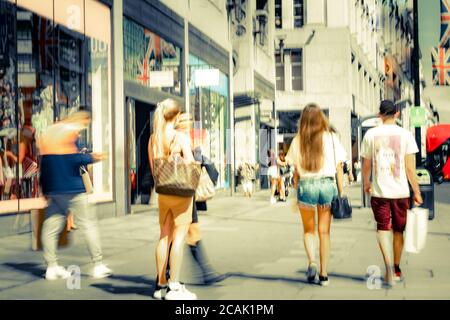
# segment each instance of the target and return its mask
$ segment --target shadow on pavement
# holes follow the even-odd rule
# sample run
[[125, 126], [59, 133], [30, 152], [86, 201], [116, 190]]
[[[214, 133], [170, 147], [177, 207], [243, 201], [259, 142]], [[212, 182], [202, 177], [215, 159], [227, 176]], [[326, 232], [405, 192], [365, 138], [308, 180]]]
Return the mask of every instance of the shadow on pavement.
[[[332, 273], [328, 273], [328, 275], [329, 277], [338, 278], [355, 281], [362, 282], [366, 282], [367, 280], [367, 276], [358, 276], [331, 272]], [[307, 270], [303, 269], [300, 269], [296, 272], [299, 273], [306, 274]]]
[[149, 287], [135, 286], [118, 286], [110, 284], [104, 283], [102, 284], [92, 284], [91, 287], [94, 287], [102, 290], [108, 293], [115, 294], [136, 294], [148, 297], [151, 297], [154, 289]]
[[150, 297], [152, 296], [155, 286], [155, 280], [150, 280], [142, 276], [113, 275], [107, 278], [113, 280], [118, 280], [126, 282], [130, 282], [143, 285], [141, 286], [121, 286], [115, 285], [108, 283], [101, 283], [91, 284], [90, 286], [100, 289], [108, 293], [117, 294], [137, 294]]
[[237, 277], [253, 279], [261, 280], [274, 281], [283, 281], [295, 283], [299, 283], [310, 284], [306, 279], [295, 278], [279, 276], [265, 275], [255, 275], [243, 273], [228, 273], [226, 274], [227, 278], [232, 277]]
[[44, 277], [45, 271], [46, 271], [44, 267], [43, 268], [40, 264], [32, 263], [16, 263], [8, 262], [10, 263], [6, 263], [2, 264], [2, 265], [16, 270], [24, 273], [28, 273], [36, 277], [40, 278]]
[[109, 277], [108, 278], [108, 279], [117, 280], [128, 282], [132, 282], [135, 283], [148, 285], [154, 287], [155, 285], [155, 280], [150, 280], [147, 278], [143, 276], [136, 276], [122, 275], [118, 275], [114, 274]]

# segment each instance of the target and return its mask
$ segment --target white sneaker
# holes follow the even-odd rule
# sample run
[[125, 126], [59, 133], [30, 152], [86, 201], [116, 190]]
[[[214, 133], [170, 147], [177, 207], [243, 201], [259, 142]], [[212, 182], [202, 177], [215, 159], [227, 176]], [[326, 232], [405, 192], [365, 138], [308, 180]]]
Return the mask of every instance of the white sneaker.
[[113, 274], [113, 271], [104, 264], [99, 264], [94, 267], [92, 273], [92, 277], [96, 279], [100, 279], [105, 278]]
[[160, 300], [164, 299], [167, 293], [168, 287], [167, 285], [162, 286], [156, 285], [155, 292], [154, 290], [153, 297], [155, 299]]
[[57, 266], [52, 266], [47, 268], [45, 276], [46, 279], [51, 281], [59, 279], [66, 279], [70, 277], [71, 275], [71, 273], [67, 271], [64, 267], [56, 265]]
[[276, 204], [276, 202], [277, 202], [275, 197], [271, 197], [270, 202], [272, 204]]
[[165, 296], [165, 300], [197, 300], [197, 298], [196, 294], [191, 292], [186, 289], [184, 285], [178, 282], [169, 283], [169, 284], [167, 292]]

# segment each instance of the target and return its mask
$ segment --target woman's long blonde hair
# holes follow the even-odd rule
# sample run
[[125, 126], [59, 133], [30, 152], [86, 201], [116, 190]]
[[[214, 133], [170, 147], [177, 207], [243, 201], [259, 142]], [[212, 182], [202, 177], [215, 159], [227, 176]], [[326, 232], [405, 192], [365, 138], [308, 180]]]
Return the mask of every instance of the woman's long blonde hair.
[[299, 143], [301, 158], [301, 162], [300, 164], [303, 169], [310, 172], [317, 172], [323, 167], [323, 133], [329, 131], [328, 121], [318, 105], [313, 103], [311, 103], [306, 106], [302, 112], [300, 120], [298, 133], [299, 137]]
[[155, 158], [159, 158], [165, 156], [164, 149], [164, 145], [165, 133], [166, 127], [168, 122], [175, 120], [181, 112], [181, 108], [178, 102], [172, 99], [165, 99], [157, 104], [153, 119], [153, 132], [152, 136], [153, 144], [153, 154]]

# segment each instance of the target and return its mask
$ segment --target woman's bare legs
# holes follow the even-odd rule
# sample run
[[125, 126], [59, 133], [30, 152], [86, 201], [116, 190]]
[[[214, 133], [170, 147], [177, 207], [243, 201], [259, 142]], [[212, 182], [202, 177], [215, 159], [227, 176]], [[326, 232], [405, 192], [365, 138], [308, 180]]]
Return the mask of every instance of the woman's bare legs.
[[176, 226], [173, 231], [173, 239], [170, 256], [170, 278], [171, 282], [179, 282], [181, 270], [183, 255], [183, 251], [185, 243], [186, 236], [188, 232], [189, 228], [189, 224], [185, 225]]
[[278, 179], [276, 178], [271, 178], [271, 197], [274, 197], [275, 195], [276, 190], [278, 185]]
[[284, 177], [280, 177], [279, 179], [280, 189], [279, 187], [280, 193], [279, 191], [280, 195], [280, 199], [282, 200], [285, 200], [286, 199], [285, 188], [285, 184], [284, 186], [285, 180], [285, 178]]
[[174, 226], [171, 219], [166, 219], [165, 223], [160, 228], [160, 239], [156, 247], [156, 261], [158, 280], [158, 285], [163, 285], [167, 284], [166, 273], [167, 266], [170, 244], [172, 242], [172, 238]]
[[330, 207], [318, 205], [318, 230], [320, 242], [320, 275], [326, 277], [327, 275], [328, 260], [329, 260], [331, 244], [330, 241], [330, 235], [331, 215], [331, 211]]
[[315, 208], [311, 208], [303, 206], [299, 206], [299, 210], [301, 215], [304, 231], [304, 244], [308, 259], [310, 264], [315, 262]]

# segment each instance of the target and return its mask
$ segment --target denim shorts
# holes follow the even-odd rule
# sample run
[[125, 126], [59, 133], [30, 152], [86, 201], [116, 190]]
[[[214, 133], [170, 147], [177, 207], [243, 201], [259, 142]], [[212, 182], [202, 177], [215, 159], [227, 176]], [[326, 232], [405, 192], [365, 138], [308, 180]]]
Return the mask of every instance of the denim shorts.
[[338, 194], [336, 183], [334, 179], [330, 177], [321, 177], [323, 178], [300, 179], [298, 183], [297, 192], [297, 199], [299, 204], [305, 206], [314, 207], [318, 205], [325, 206], [330, 206], [332, 201]]

